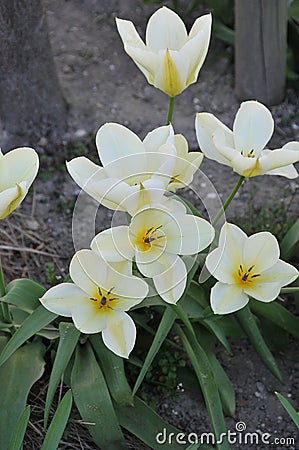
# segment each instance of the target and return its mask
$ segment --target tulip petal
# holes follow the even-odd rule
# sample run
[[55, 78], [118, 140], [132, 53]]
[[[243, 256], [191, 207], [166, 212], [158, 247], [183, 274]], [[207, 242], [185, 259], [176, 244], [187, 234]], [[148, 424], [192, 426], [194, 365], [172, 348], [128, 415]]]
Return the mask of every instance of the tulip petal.
[[132, 260], [134, 253], [134, 247], [133, 247], [129, 237], [129, 230], [128, 226], [117, 226], [103, 231], [96, 235], [94, 239], [92, 240], [91, 245], [92, 250], [98, 253], [104, 259], [110, 262], [120, 262], [125, 259]]
[[89, 298], [85, 292], [73, 283], [62, 283], [49, 289], [40, 300], [44, 307], [50, 311], [56, 314], [66, 317], [71, 317], [73, 309], [81, 305], [85, 305], [85, 303], [89, 301]]
[[187, 39], [187, 32], [184, 24], [180, 17], [174, 12], [166, 7], [162, 7], [155, 12], [149, 19], [146, 31], [146, 44], [151, 51], [158, 52], [159, 50], [167, 48], [171, 50], [179, 50], [185, 43]]
[[203, 64], [207, 54], [210, 40], [211, 25], [203, 30], [198, 32], [198, 34], [193, 38], [187, 41], [187, 42], [181, 50], [181, 52], [187, 55], [189, 60], [189, 64], [188, 77], [186, 83], [188, 87], [188, 85], [197, 81], [199, 71]]
[[97, 333], [105, 329], [107, 325], [107, 319], [110, 314], [104, 313], [99, 310], [97, 311], [92, 301], [87, 301], [86, 304], [75, 307], [72, 312], [72, 319], [74, 323], [76, 328], [82, 332], [82, 333], [91, 334]]
[[28, 190], [37, 174], [39, 165], [39, 159], [36, 151], [31, 148], [26, 147], [22, 147], [10, 151], [4, 155], [0, 154], [0, 192], [23, 182], [27, 187]]
[[158, 127], [147, 134], [143, 142], [144, 147], [146, 152], [158, 152], [161, 146], [167, 142], [169, 138], [170, 139], [174, 140], [174, 134], [173, 129], [171, 123], [170, 125]]
[[214, 142], [213, 137], [215, 131], [219, 128], [224, 131], [226, 141], [229, 147], [233, 147], [233, 135], [230, 129], [227, 127], [214, 116], [209, 113], [197, 113], [195, 123], [196, 134], [199, 146], [201, 150], [208, 158], [229, 166], [231, 166], [230, 161], [223, 155], [219, 151]]
[[233, 127], [234, 140], [236, 149], [246, 155], [248, 153], [252, 150], [254, 150], [254, 155], [259, 156], [260, 151], [264, 148], [273, 134], [274, 126], [274, 122], [270, 111], [262, 104], [256, 101], [247, 101], [242, 103], [236, 115]]
[[175, 216], [175, 220], [165, 225], [164, 229], [167, 239], [166, 250], [172, 253], [183, 255], [190, 255], [198, 253], [209, 245], [214, 239], [215, 232], [212, 226], [204, 219], [191, 215]]
[[280, 168], [271, 170], [266, 172], [265, 174], [268, 175], [278, 175], [283, 176], [290, 179], [293, 179], [298, 177], [298, 173], [294, 166], [293, 165], [289, 165]]
[[298, 277], [298, 273], [297, 269], [293, 266], [279, 259], [274, 265], [264, 272], [251, 284], [246, 286], [244, 290], [248, 295], [256, 299], [261, 301], [268, 302], [272, 301], [277, 298], [279, 294], [282, 287], [293, 282]]
[[225, 223], [221, 230], [219, 240], [219, 247], [211, 252], [206, 259], [206, 266], [210, 273], [217, 279], [223, 283], [234, 283], [234, 276], [238, 269], [239, 265], [243, 263], [243, 247], [248, 238], [244, 232], [234, 224]]
[[211, 297], [210, 299], [211, 303], [211, 307], [215, 314], [226, 314], [234, 312], [241, 309], [248, 303], [249, 299], [248, 297], [238, 285], [226, 284], [219, 282], [218, 281], [211, 290]]
[[149, 83], [153, 85], [154, 84], [155, 74], [158, 64], [158, 55], [152, 52], [147, 49], [144, 50], [129, 44], [125, 44], [124, 48], [126, 52], [133, 60], [138, 67], [144, 75]]
[[172, 255], [163, 252], [164, 249], [156, 249], [153, 247], [150, 251], [146, 252], [144, 251], [140, 251], [137, 247], [135, 250], [135, 258], [138, 269], [145, 277], [151, 278], [160, 273], [164, 271], [168, 267], [172, 264]]
[[6, 217], [17, 208], [25, 197], [28, 191], [27, 188], [25, 181], [13, 187], [6, 189], [0, 193], [0, 219], [4, 219]]
[[263, 169], [260, 164], [260, 159], [255, 157], [253, 158], [245, 157], [240, 154], [236, 152], [236, 156], [232, 159], [231, 164], [232, 166], [234, 171], [240, 175], [241, 175], [248, 178], [260, 175], [263, 173]]
[[116, 18], [116, 23], [118, 31], [124, 44], [129, 44], [134, 46], [138, 48], [144, 49], [145, 48], [145, 44], [144, 43], [140, 37], [134, 25], [131, 21]]
[[101, 162], [105, 166], [119, 159], [127, 156], [136, 154], [140, 155], [144, 154], [144, 150], [142, 142], [135, 133], [124, 126], [116, 123], [105, 123], [98, 131], [96, 135], [96, 144]]
[[153, 277], [154, 284], [156, 289], [158, 293], [164, 301], [171, 304], [175, 304], [182, 296], [184, 292], [186, 286], [187, 274], [187, 270], [185, 265], [181, 258], [177, 256], [174, 260], [172, 264], [168, 269], [161, 273]]
[[158, 63], [157, 68], [155, 73], [154, 86], [158, 88], [167, 94], [171, 97], [174, 97], [182, 92], [185, 88], [188, 75], [188, 68], [189, 64], [187, 56], [182, 53], [176, 51], [170, 50], [167, 47], [166, 50], [160, 50], [158, 56]]
[[273, 266], [278, 262], [280, 252], [278, 243], [276, 238], [271, 233], [267, 232], [259, 232], [249, 237], [246, 241], [244, 245], [243, 252], [243, 263], [246, 269], [247, 268], [254, 266], [253, 272], [259, 274], [264, 271]]
[[108, 267], [104, 260], [99, 257], [96, 253], [88, 249], [84, 249], [77, 252], [73, 257], [70, 263], [70, 275], [74, 283], [78, 286], [84, 291], [92, 298], [98, 291], [98, 287], [102, 287], [107, 290], [112, 287], [107, 285], [107, 273]]
[[[299, 158], [299, 151], [295, 149], [292, 149], [288, 147], [284, 146], [283, 148], [274, 150], [264, 150], [261, 154], [260, 158], [261, 164], [265, 164], [268, 170], [272, 170], [298, 162]], [[266, 158], [267, 162], [266, 164], [262, 162]], [[299, 141], [298, 146], [299, 148]]]
[[109, 317], [107, 323], [107, 327], [103, 331], [102, 336], [104, 344], [113, 352], [119, 356], [127, 359], [134, 346], [136, 338], [136, 328], [134, 322], [131, 317], [127, 314], [123, 312], [118, 311], [114, 311]]

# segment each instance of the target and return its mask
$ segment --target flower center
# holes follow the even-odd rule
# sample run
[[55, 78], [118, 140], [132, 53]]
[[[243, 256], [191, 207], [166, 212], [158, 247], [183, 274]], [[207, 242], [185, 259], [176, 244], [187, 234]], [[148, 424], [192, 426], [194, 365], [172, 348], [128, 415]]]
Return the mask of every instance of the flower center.
[[107, 312], [114, 309], [113, 307], [116, 303], [117, 297], [114, 297], [114, 294], [112, 293], [113, 287], [107, 291], [99, 287], [98, 286], [98, 290], [95, 295], [95, 296], [90, 298], [90, 299], [94, 304], [95, 309], [98, 311]]
[[254, 268], [255, 266], [253, 265], [248, 268], [244, 268], [240, 263], [236, 276], [238, 284], [246, 285], [254, 281], [254, 279], [260, 276], [260, 274], [256, 273], [254, 273]]
[[255, 158], [254, 151], [254, 149], [251, 149], [250, 152], [249, 151], [246, 155], [242, 149], [241, 151], [241, 155], [245, 157], [251, 158]]
[[156, 247], [161, 247], [161, 241], [166, 236], [158, 230], [162, 229], [162, 225], [160, 225], [156, 227], [151, 227], [147, 229], [142, 230], [137, 237], [136, 242], [140, 250], [145, 251], [146, 251], [150, 250], [153, 246]]

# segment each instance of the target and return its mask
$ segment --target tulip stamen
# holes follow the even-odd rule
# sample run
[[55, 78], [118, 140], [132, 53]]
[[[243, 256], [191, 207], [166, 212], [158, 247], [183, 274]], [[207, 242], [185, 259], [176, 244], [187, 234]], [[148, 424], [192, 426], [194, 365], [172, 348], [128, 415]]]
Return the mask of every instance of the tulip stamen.
[[107, 292], [99, 287], [98, 288], [98, 294], [94, 297], [90, 297], [90, 301], [96, 302], [95, 306], [97, 310], [108, 309], [113, 310], [113, 308], [110, 304], [110, 302], [117, 300], [117, 297], [112, 297], [111, 295], [114, 288], [115, 287], [110, 288]]
[[255, 265], [250, 266], [248, 269], [242, 268], [244, 267], [240, 264], [237, 272], [238, 276], [237, 275], [238, 282], [241, 282], [242, 284], [246, 283], [250, 283], [254, 280], [253, 279], [260, 276], [260, 274], [256, 274], [252, 273], [253, 268], [254, 270]]

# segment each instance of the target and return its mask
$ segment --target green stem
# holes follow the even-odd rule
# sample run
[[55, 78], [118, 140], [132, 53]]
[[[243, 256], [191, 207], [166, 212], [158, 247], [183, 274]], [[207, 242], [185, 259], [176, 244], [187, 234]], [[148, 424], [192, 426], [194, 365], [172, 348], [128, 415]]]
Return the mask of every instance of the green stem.
[[177, 304], [175, 305], [171, 305], [171, 307], [176, 314], [182, 321], [185, 325], [188, 330], [192, 335], [194, 337], [195, 337], [195, 333], [192, 325], [187, 315], [181, 306], [182, 305]]
[[237, 192], [242, 184], [245, 178], [244, 176], [240, 176], [239, 180], [238, 181], [229, 195], [221, 209], [220, 209], [212, 223], [212, 225], [214, 225], [215, 226], [218, 221], [221, 217], [231, 202]]
[[[1, 302], [1, 306], [2, 314], [4, 322], [11, 323], [11, 318], [9, 310], [8, 304], [4, 302]], [[3, 274], [1, 262], [1, 259], [0, 262], [0, 298], [4, 296], [6, 292], [5, 287], [4, 279]]]
[[169, 105], [168, 109], [167, 124], [168, 126], [172, 121], [172, 119], [174, 107], [174, 101], [175, 97], [169, 97]]
[[280, 293], [283, 294], [288, 294], [295, 293], [299, 292], [299, 286], [294, 286], [296, 287], [291, 287], [281, 288], [281, 289]]

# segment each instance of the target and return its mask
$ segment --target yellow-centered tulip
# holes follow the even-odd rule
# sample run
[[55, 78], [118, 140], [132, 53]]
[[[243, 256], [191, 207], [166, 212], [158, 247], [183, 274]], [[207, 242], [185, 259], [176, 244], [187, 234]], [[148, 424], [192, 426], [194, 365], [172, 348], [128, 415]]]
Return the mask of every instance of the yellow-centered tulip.
[[39, 165], [39, 159], [37, 153], [31, 148], [24, 147], [12, 150], [4, 155], [0, 152], [0, 219], [4, 219], [6, 217], [17, 208], [25, 197], [30, 187], [36, 176]]
[[211, 27], [211, 15], [207, 14], [197, 19], [193, 25], [188, 36], [184, 23], [176, 13], [166, 7], [162, 7], [155, 12], [151, 17], [147, 25], [145, 44], [137, 32], [135, 27], [132, 22], [116, 18], [117, 27], [122, 40], [124, 44], [124, 48], [127, 54], [131, 57], [150, 83], [167, 94], [171, 97], [175, 97], [179, 94], [191, 84], [197, 81], [199, 71], [203, 64], [207, 53], [210, 39]]

